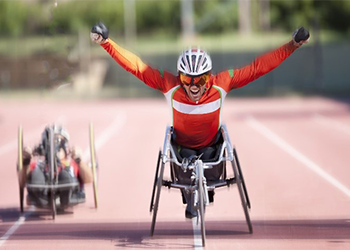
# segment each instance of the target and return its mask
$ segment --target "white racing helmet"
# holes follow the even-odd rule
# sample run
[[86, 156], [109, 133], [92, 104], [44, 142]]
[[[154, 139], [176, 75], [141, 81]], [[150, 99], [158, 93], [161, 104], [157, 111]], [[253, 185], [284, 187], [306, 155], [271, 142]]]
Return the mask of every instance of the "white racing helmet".
[[198, 76], [208, 72], [212, 69], [212, 62], [210, 56], [203, 50], [202, 50], [198, 47], [193, 47], [182, 52], [178, 59], [177, 66], [177, 70], [182, 73], [186, 75], [194, 76]]
[[62, 149], [64, 150], [66, 156], [70, 153], [69, 144], [69, 134], [68, 132], [63, 126], [54, 124], [53, 128], [55, 137], [56, 149], [57, 153], [58, 152]]
[[68, 142], [70, 137], [68, 132], [65, 128], [60, 125], [53, 124], [55, 125], [53, 125], [45, 127], [44, 131], [42, 133], [42, 141], [39, 149], [40, 151], [39, 155], [40, 154], [44, 155], [47, 150], [48, 142], [49, 144], [49, 139], [50, 127], [53, 129], [55, 144], [56, 142], [56, 150], [60, 149], [58, 148], [63, 148], [67, 153]]
[[69, 140], [70, 137], [68, 132], [63, 126], [59, 125], [56, 125], [55, 123], [54, 128], [54, 133], [55, 135], [59, 135], [63, 137], [66, 141], [70, 141]]

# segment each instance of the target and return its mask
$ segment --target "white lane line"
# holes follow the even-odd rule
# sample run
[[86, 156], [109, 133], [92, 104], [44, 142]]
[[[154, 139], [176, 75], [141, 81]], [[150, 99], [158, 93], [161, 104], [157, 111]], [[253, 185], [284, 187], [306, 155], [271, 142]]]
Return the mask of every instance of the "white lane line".
[[329, 183], [345, 194], [346, 196], [350, 197], [350, 190], [336, 179], [325, 171], [315, 163], [302, 154], [281, 138], [258, 121], [253, 117], [249, 116], [246, 121], [247, 124], [265, 137], [274, 143], [286, 152], [299, 161], [311, 170], [313, 171]]
[[[95, 141], [95, 149], [96, 151], [102, 147], [105, 144], [114, 136], [118, 134], [122, 129], [126, 123], [127, 119], [127, 117], [125, 113], [119, 113], [112, 123], [106, 128], [103, 132]], [[89, 147], [84, 151], [82, 159], [87, 162], [90, 157], [90, 148]]]
[[348, 135], [350, 135], [350, 126], [346, 124], [340, 122], [333, 119], [331, 119], [317, 113], [315, 113], [314, 117], [314, 121], [319, 124], [332, 128], [333, 130], [336, 129]]
[[194, 249], [197, 250], [203, 249], [202, 244], [201, 230], [200, 223], [197, 223], [197, 217], [196, 217], [192, 218], [193, 233], [194, 241]]
[[0, 239], [0, 247], [4, 244], [11, 235], [22, 225], [27, 217], [33, 212], [35, 208], [32, 206], [31, 206], [28, 211], [23, 214], [11, 227]]
[[25, 216], [21, 216], [11, 227], [0, 239], [0, 247], [4, 244], [9, 237], [18, 229], [20, 225], [22, 225], [25, 220]]

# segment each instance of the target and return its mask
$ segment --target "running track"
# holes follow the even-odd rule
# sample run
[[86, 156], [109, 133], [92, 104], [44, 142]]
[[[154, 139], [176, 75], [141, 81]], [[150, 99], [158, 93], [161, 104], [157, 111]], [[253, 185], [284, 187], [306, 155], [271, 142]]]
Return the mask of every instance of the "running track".
[[[0, 188], [0, 249], [46, 249], [186, 249], [201, 249], [198, 233], [190, 220], [184, 219], [184, 210], [178, 190], [162, 190], [155, 235], [150, 237], [151, 216], [149, 212], [149, 205], [158, 151], [163, 144], [165, 128], [170, 120], [166, 100], [129, 100], [89, 101], [88, 102], [68, 101], [57, 102], [45, 100], [30, 101], [0, 100], [0, 159], [1, 163]], [[236, 187], [217, 189], [214, 205], [210, 205], [206, 211], [206, 224], [207, 234], [206, 249], [350, 249], [350, 103], [315, 97], [306, 99], [295, 98], [281, 99], [227, 99], [223, 110], [222, 121], [227, 124], [232, 142], [237, 148], [252, 205], [250, 213], [255, 233], [248, 234]], [[41, 132], [45, 125], [56, 121], [64, 124], [71, 133], [71, 143], [82, 146], [88, 159], [88, 133], [89, 121], [94, 123], [99, 167], [99, 208], [95, 211], [92, 193], [92, 185], [87, 185], [87, 202], [61, 214], [53, 221], [48, 211], [25, 207], [25, 216], [19, 217], [19, 193], [15, 168], [17, 153], [17, 129], [19, 124], [23, 125], [25, 145], [32, 146], [39, 141]]]

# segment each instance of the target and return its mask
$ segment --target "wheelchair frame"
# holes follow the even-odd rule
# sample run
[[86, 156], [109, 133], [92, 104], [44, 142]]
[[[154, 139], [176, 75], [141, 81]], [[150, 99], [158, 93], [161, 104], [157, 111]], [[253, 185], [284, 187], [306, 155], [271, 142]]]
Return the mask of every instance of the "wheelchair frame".
[[[192, 170], [194, 171], [196, 178], [194, 185], [179, 184], [175, 179], [174, 164], [181, 168], [182, 165], [177, 158], [171, 142], [173, 130], [173, 128], [169, 126], [166, 128], [165, 137], [163, 148], [163, 154], [160, 149], [158, 156], [150, 206], [150, 212], [153, 212], [151, 231], [151, 236], [153, 236], [156, 222], [161, 190], [162, 186], [169, 188], [174, 188], [186, 191], [189, 190], [197, 193], [198, 197], [195, 202], [198, 202], [197, 206], [201, 223], [202, 245], [205, 246], [205, 233], [204, 208], [208, 203], [208, 191], [213, 191], [215, 188], [237, 184], [242, 206], [244, 211], [246, 221], [248, 228], [250, 234], [253, 230], [248, 210], [251, 206], [242, 172], [235, 147], [232, 147], [227, 130], [226, 126], [222, 125], [220, 129], [223, 140], [217, 160], [214, 162], [202, 162], [200, 159], [195, 161]], [[216, 182], [208, 186], [204, 174], [204, 170], [220, 164], [220, 163], [224, 163], [222, 177]], [[230, 178], [226, 178], [226, 161], [230, 161], [232, 166], [234, 176]], [[170, 170], [171, 180], [163, 180], [164, 174], [165, 164], [169, 162], [170, 164]]]
[[[79, 186], [79, 182], [70, 183], [64, 184], [58, 184], [58, 172], [57, 157], [55, 153], [55, 149], [54, 132], [53, 126], [48, 126], [48, 135], [44, 141], [45, 155], [45, 163], [48, 167], [48, 181], [45, 185], [35, 184], [26, 184], [27, 187], [32, 188], [44, 188], [48, 190], [49, 203], [47, 207], [52, 210], [51, 211], [53, 219], [55, 219], [57, 213], [57, 209], [56, 192], [63, 188], [75, 187]], [[95, 208], [99, 207], [98, 206], [97, 185], [97, 175], [96, 171], [97, 165], [96, 158], [96, 154], [94, 142], [94, 134], [93, 125], [91, 122], [89, 128], [90, 149], [91, 163], [93, 178], [93, 185]], [[19, 126], [18, 133], [18, 159], [17, 170], [21, 170], [23, 167], [23, 130], [21, 126]], [[20, 210], [22, 214], [24, 211], [24, 186], [19, 185], [20, 193]], [[80, 203], [70, 204], [67, 206], [74, 206]]]

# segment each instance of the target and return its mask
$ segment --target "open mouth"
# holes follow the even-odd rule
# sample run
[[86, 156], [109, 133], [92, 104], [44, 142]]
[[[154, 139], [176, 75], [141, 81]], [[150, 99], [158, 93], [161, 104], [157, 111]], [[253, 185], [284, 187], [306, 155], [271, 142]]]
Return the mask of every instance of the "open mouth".
[[197, 101], [200, 97], [200, 89], [196, 89], [198, 90], [190, 90], [190, 94], [192, 97], [192, 99]]
[[199, 89], [195, 91], [194, 90], [190, 90], [190, 91], [192, 95], [198, 95], [200, 91]]
[[200, 97], [201, 98], [203, 91], [204, 90], [200, 87], [194, 85], [187, 88], [186, 89], [187, 93], [191, 100], [194, 101], [199, 101]]

